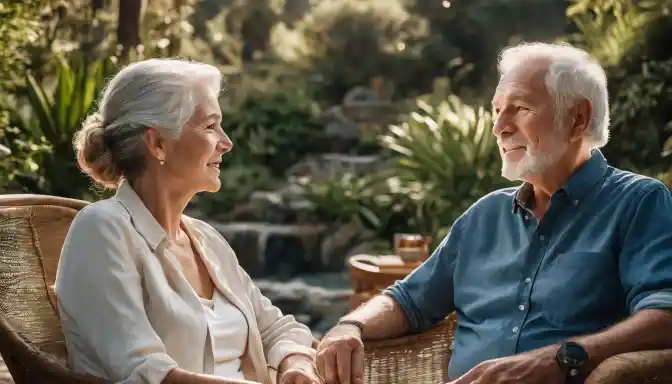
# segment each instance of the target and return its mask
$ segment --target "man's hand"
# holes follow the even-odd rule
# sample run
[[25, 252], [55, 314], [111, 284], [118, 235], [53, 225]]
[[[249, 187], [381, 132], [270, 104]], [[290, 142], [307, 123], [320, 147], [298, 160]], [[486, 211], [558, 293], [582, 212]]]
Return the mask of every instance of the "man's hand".
[[284, 359], [280, 365], [278, 372], [278, 384], [320, 384], [323, 382], [320, 379], [315, 366], [311, 358], [303, 355], [290, 355]]
[[324, 336], [317, 350], [317, 365], [320, 375], [325, 379], [327, 384], [363, 384], [364, 368], [364, 347], [359, 330], [356, 326], [344, 324], [335, 327]]
[[483, 362], [475, 367], [458, 379], [450, 382], [449, 384], [534, 384], [540, 383], [551, 384], [560, 384], [564, 382], [564, 377], [555, 359], [558, 346], [551, 346], [512, 356]]

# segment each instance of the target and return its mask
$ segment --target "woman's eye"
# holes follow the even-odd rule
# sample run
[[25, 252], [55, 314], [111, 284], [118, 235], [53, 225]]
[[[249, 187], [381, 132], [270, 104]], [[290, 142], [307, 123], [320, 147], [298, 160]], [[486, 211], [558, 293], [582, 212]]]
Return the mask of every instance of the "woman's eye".
[[211, 125], [206, 128], [209, 130], [214, 130], [216, 129], [216, 125], [214, 124]]

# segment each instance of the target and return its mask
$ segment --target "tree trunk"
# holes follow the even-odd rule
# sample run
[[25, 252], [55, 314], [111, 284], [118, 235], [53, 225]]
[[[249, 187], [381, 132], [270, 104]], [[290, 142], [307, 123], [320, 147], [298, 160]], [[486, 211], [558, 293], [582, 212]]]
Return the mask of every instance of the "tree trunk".
[[124, 57], [128, 55], [130, 49], [136, 47], [141, 44], [140, 35], [140, 27], [142, 4], [142, 0], [119, 0], [119, 9], [117, 29], [117, 42], [121, 47], [121, 56]]

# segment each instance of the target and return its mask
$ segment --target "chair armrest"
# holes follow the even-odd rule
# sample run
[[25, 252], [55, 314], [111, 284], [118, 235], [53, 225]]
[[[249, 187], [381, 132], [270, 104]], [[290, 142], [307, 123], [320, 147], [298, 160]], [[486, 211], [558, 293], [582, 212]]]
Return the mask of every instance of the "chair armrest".
[[107, 380], [89, 375], [73, 372], [53, 358], [37, 349], [27, 340], [14, 330], [9, 321], [0, 315], [0, 352], [9, 371], [15, 383], [20, 384], [40, 383], [59, 384], [112, 384]]
[[451, 346], [455, 329], [455, 322], [454, 315], [451, 316], [427, 331], [419, 334], [412, 335], [390, 339], [364, 342], [365, 354], [365, 384], [424, 383], [444, 383], [447, 375], [447, 368], [451, 353]]
[[664, 384], [672, 384], [672, 349], [666, 349], [668, 350], [646, 351], [627, 353], [614, 356], [601, 363], [591, 374], [586, 381], [586, 384]]

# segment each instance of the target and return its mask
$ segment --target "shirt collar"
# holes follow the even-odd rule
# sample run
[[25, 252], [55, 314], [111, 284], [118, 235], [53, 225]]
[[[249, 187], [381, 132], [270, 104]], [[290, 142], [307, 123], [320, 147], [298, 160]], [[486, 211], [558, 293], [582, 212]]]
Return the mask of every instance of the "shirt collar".
[[[580, 167], [563, 185], [560, 189], [565, 191], [572, 204], [578, 205], [590, 190], [603, 178], [608, 166], [607, 162], [601, 151], [596, 149], [593, 152], [589, 160]], [[512, 208], [513, 213], [516, 213], [518, 208], [530, 208], [533, 196], [533, 186], [526, 182], [519, 187], [514, 196]]]
[[124, 179], [121, 183], [116, 192], [115, 197], [126, 209], [130, 214], [132, 223], [136, 229], [147, 242], [154, 252], [166, 237], [167, 233], [163, 228], [156, 220], [133, 189], [129, 182]]

